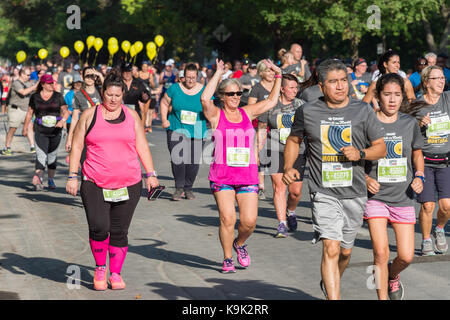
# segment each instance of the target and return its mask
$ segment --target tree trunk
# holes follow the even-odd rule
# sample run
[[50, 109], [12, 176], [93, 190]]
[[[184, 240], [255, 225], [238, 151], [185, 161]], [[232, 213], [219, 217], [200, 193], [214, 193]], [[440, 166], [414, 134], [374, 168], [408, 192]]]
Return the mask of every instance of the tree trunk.
[[444, 3], [441, 9], [441, 12], [444, 20], [445, 26], [442, 34], [441, 39], [439, 46], [439, 52], [448, 53], [449, 49], [448, 46], [449, 42], [450, 24], [450, 18], [449, 20], [450, 14], [450, 8], [447, 7], [445, 3]]
[[359, 38], [355, 36], [351, 38], [351, 45], [352, 57], [352, 61], [355, 61], [359, 56], [359, 48], [360, 38]]

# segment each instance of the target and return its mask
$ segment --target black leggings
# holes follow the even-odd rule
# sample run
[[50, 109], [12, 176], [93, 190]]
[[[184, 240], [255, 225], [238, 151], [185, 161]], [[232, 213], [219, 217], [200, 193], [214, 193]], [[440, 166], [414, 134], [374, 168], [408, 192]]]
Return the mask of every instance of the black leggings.
[[50, 169], [56, 170], [57, 160], [57, 153], [59, 145], [61, 141], [62, 134], [62, 130], [58, 130], [56, 134], [46, 134], [36, 130], [35, 131], [36, 158], [35, 165], [35, 170], [45, 170], [46, 166]]
[[199, 165], [205, 141], [201, 139], [197, 139], [189, 138], [184, 135], [167, 129], [167, 142], [171, 158], [171, 167], [175, 182], [175, 187], [177, 188], [192, 189], [194, 183], [199, 170]]
[[105, 202], [102, 189], [90, 181], [82, 181], [80, 190], [82, 201], [85, 208], [89, 229], [89, 238], [95, 241], [104, 241], [110, 236], [109, 244], [116, 247], [126, 247], [128, 244], [128, 230], [136, 207], [141, 195], [142, 185], [141, 181], [134, 185], [128, 187], [129, 200], [114, 203], [112, 202]]

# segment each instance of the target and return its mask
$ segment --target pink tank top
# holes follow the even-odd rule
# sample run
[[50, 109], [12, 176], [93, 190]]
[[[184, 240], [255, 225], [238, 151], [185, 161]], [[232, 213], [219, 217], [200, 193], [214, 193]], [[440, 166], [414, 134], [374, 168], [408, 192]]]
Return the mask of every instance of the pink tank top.
[[83, 165], [83, 175], [94, 182], [99, 187], [109, 189], [116, 189], [131, 186], [141, 181], [141, 168], [136, 148], [135, 120], [129, 113], [126, 107], [122, 105], [125, 115], [125, 121], [115, 124], [108, 123], [103, 117], [102, 112], [102, 104], [96, 108], [96, 121], [85, 140], [87, 150], [86, 159]]
[[255, 130], [245, 111], [239, 109], [243, 120], [239, 123], [233, 123], [227, 120], [226, 115], [221, 108], [220, 113], [219, 123], [213, 134], [214, 148], [213, 162], [210, 167], [209, 180], [216, 183], [231, 185], [251, 185], [259, 183], [258, 174], [258, 168], [254, 151], [255, 139]]

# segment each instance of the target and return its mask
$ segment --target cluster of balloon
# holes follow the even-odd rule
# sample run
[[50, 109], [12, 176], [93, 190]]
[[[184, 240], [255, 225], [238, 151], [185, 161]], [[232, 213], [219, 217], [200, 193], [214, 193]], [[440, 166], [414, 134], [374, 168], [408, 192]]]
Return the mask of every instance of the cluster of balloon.
[[[133, 45], [127, 39], [121, 42], [121, 48], [128, 58], [128, 53], [129, 53], [132, 61], [136, 62], [137, 55], [145, 48], [141, 41], [136, 41]], [[163, 36], [157, 35], [154, 40], [147, 43], [146, 48], [146, 52], [149, 59], [153, 61], [158, 54], [160, 48], [164, 42]], [[89, 53], [91, 48], [94, 47], [96, 53], [94, 61], [95, 66], [98, 53], [103, 46], [103, 41], [101, 38], [90, 35], [86, 40], [87, 50], [86, 61], [89, 61]], [[119, 50], [119, 43], [116, 37], [109, 37], [108, 42], [109, 60], [108, 64], [112, 66], [112, 60], [114, 56]], [[83, 41], [79, 40], [74, 43], [74, 50], [78, 53], [80, 66], [81, 64], [81, 53], [85, 50], [85, 45]], [[26, 60], [27, 55], [22, 49], [16, 53], [16, 61], [20, 64]], [[62, 58], [65, 59], [70, 55], [70, 49], [66, 46], [62, 46], [59, 52]], [[38, 55], [41, 61], [48, 57], [48, 52], [44, 47], [38, 51]]]

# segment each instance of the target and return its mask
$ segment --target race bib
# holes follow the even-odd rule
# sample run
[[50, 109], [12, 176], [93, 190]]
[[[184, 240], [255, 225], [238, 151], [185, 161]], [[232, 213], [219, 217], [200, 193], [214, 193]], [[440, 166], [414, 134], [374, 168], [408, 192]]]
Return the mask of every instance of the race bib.
[[45, 116], [43, 117], [42, 118], [42, 125], [45, 127], [55, 127], [57, 120], [56, 116]]
[[107, 202], [117, 202], [124, 201], [129, 199], [129, 196], [127, 187], [123, 187], [125, 188], [115, 189], [116, 190], [103, 189], [104, 200]]
[[195, 125], [197, 118], [197, 114], [198, 113], [189, 111], [183, 110], [182, 109], [180, 119], [181, 117], [181, 123], [191, 125]]
[[389, 183], [394, 183], [405, 182], [407, 178], [407, 158], [395, 158], [391, 159], [378, 159], [378, 182]]
[[322, 163], [322, 183], [325, 188], [344, 187], [348, 187], [352, 186], [352, 174], [353, 170], [352, 163], [348, 162], [349, 163]]
[[250, 148], [234, 148], [228, 147], [226, 153], [227, 165], [233, 167], [248, 167], [250, 162]]
[[427, 134], [427, 137], [438, 136], [442, 136], [449, 135], [450, 133], [450, 120], [448, 115], [442, 115], [444, 116], [435, 117], [431, 118], [431, 122], [428, 126], [426, 134]]
[[280, 139], [280, 143], [285, 145], [288, 137], [290, 135], [291, 129], [292, 128], [280, 128], [279, 131]]

